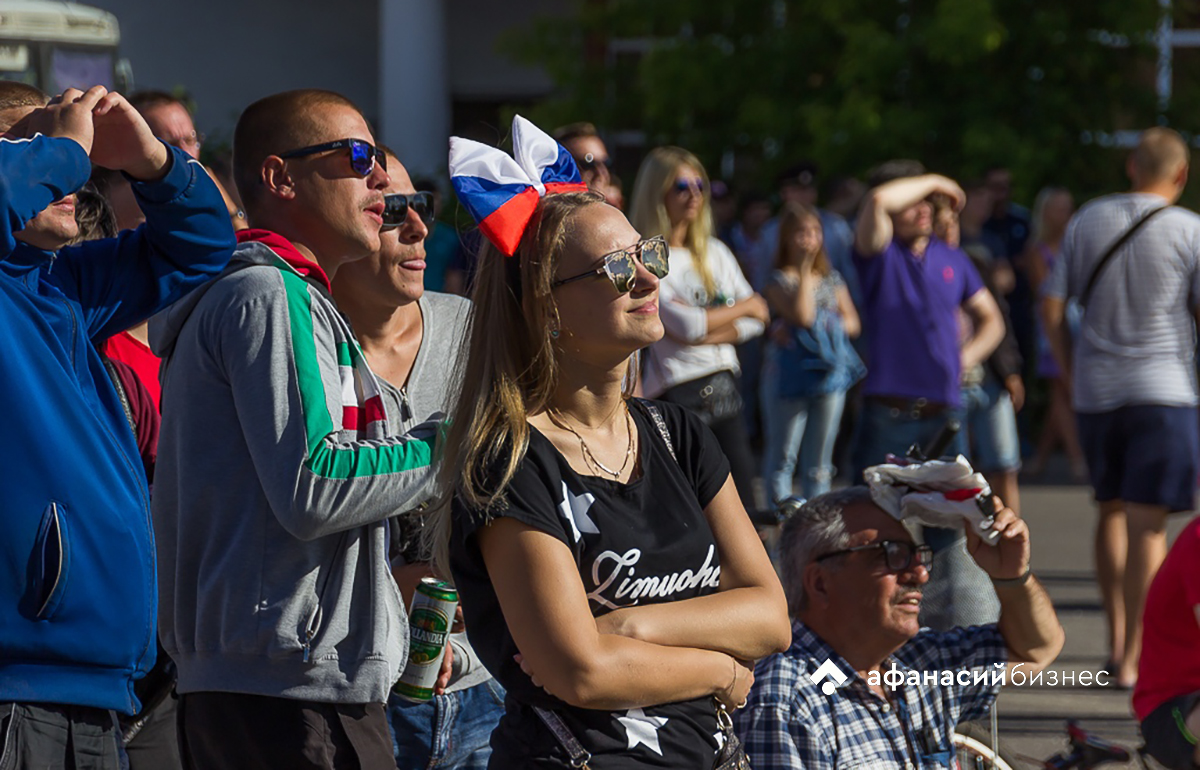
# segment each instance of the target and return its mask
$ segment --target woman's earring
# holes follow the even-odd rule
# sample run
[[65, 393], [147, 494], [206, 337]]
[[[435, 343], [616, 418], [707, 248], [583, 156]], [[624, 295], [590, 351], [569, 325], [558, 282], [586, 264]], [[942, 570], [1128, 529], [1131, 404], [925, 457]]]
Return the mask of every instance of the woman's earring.
[[557, 329], [552, 329], [550, 333], [550, 336], [554, 339], [558, 339], [560, 336], [560, 331]]

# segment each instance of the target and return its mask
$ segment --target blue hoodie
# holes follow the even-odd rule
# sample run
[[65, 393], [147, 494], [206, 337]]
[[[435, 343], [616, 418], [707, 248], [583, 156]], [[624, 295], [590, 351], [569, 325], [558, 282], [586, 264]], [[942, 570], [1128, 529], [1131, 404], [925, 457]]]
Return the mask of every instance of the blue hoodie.
[[16, 241], [13, 234], [50, 204], [83, 186], [90, 173], [89, 157], [74, 140], [39, 136], [26, 140], [0, 140], [0, 434], [0, 701], [43, 702], [105, 708], [131, 714], [139, 709], [132, 682], [146, 674], [155, 659], [157, 583], [148, 493], [139, 455], [118, 398], [93, 343], [135, 325], [221, 272], [233, 251], [234, 236], [222, 196], [201, 165], [173, 147], [167, 176], [154, 183], [132, 183], [147, 220], [141, 228], [52, 253]]

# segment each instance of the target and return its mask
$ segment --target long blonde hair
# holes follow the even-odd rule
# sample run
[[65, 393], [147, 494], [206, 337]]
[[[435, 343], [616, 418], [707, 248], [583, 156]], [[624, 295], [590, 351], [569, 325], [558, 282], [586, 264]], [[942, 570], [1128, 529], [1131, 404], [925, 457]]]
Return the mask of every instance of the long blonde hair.
[[695, 267], [710, 299], [717, 294], [717, 287], [708, 258], [708, 245], [714, 229], [711, 207], [709, 178], [704, 167], [695, 155], [679, 147], [657, 147], [647, 155], [637, 173], [631, 205], [631, 224], [644, 237], [663, 236], [670, 239], [671, 225], [664, 199], [674, 184], [681, 168], [690, 167], [700, 175], [704, 184], [703, 202], [697, 219], [690, 224], [684, 238], [684, 245], [691, 253]]
[[570, 218], [583, 207], [605, 202], [600, 194], [587, 192], [550, 195], [542, 199], [514, 257], [507, 257], [483, 239], [472, 297], [473, 309], [465, 367], [460, 378], [461, 388], [443, 444], [445, 451], [440, 476], [442, 496], [426, 523], [424, 544], [438, 574], [450, 578], [449, 546], [452, 529], [450, 500], [457, 496], [466, 507], [485, 515], [503, 502], [505, 491], [526, 454], [531, 433], [527, 417], [546, 408], [559, 382], [559, 365], [553, 331], [559, 328], [558, 310], [551, 291], [557, 266], [566, 245]]

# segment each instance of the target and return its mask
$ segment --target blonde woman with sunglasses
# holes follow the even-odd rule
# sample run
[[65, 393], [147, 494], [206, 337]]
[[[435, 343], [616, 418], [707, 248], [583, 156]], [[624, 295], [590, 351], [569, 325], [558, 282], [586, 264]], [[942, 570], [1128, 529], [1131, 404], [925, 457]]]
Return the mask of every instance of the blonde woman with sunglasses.
[[783, 591], [738, 498], [725, 460], [711, 433], [698, 419], [674, 405], [630, 399], [633, 353], [661, 338], [659, 283], [669, 271], [663, 239], [641, 237], [619, 211], [583, 187], [571, 157], [532, 125], [517, 119], [514, 142], [517, 161], [476, 143], [453, 139], [450, 165], [456, 191], [487, 237], [480, 257], [467, 368], [446, 443], [445, 484], [453, 498], [436, 512], [430, 531], [435, 562], [457, 585], [470, 639], [482, 661], [507, 690], [506, 712], [492, 736], [492, 768], [711, 768], [721, 753], [737, 745], [724, 714], [744, 702], [753, 679], [751, 661], [787, 647], [790, 636]]
[[751, 288], [731, 251], [713, 235], [709, 179], [700, 161], [691, 153], [676, 147], [660, 147], [650, 152], [638, 171], [631, 205], [632, 225], [644, 235], [662, 235], [670, 246], [670, 274], [661, 284], [660, 312], [666, 335], [649, 350], [644, 369], [645, 395], [676, 403], [694, 412], [711, 428], [729, 461], [740, 497], [748, 511], [756, 508], [751, 485], [755, 471], [744, 420], [738, 380], [741, 371], [734, 346], [762, 335], [769, 317], [767, 302]]

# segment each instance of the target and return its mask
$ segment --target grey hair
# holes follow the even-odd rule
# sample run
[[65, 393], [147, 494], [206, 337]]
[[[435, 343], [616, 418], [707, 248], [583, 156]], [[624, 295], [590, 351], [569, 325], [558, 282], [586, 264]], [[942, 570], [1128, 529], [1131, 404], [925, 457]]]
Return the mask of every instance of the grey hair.
[[869, 489], [861, 485], [823, 494], [805, 503], [783, 526], [778, 546], [781, 578], [790, 615], [795, 617], [808, 606], [804, 586], [804, 573], [808, 565], [817, 557], [847, 547], [850, 539], [844, 520], [845, 510], [856, 505], [873, 503]]

